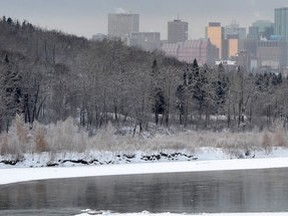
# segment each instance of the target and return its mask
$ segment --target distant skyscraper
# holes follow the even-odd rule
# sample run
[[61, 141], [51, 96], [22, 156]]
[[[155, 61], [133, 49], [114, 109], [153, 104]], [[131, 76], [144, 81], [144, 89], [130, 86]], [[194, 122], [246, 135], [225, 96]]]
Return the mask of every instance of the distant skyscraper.
[[283, 36], [286, 41], [288, 41], [288, 7], [284, 7], [286, 8], [279, 8], [275, 9], [275, 15], [274, 13], [275, 19], [274, 28], [274, 32], [276, 35], [280, 35]]
[[177, 19], [178, 20], [176, 20], [169, 22], [168, 23], [168, 43], [172, 43], [183, 42], [187, 40], [188, 40], [188, 23]]
[[246, 37], [246, 28], [244, 27], [240, 27], [240, 25], [235, 22], [237, 21], [232, 21], [232, 23], [224, 28], [224, 37], [226, 40], [229, 36], [238, 37], [238, 39], [245, 39]]
[[252, 39], [257, 40], [261, 38], [265, 38], [268, 40], [270, 40], [271, 35], [273, 35], [274, 31], [274, 25], [271, 21], [265, 20], [259, 20], [255, 22], [249, 28], [249, 33], [247, 37], [249, 38], [247, 39]]
[[222, 58], [226, 58], [227, 57], [229, 58], [234, 57], [238, 54], [239, 50], [239, 41], [242, 40], [246, 39], [246, 28], [244, 27], [240, 27], [240, 25], [235, 22], [237, 21], [232, 21], [232, 23], [224, 28], [224, 42], [225, 46], [222, 45], [223, 50], [222, 53]]
[[255, 26], [250, 26], [249, 28], [249, 32], [247, 36], [248, 39], [251, 40], [258, 40], [259, 38], [260, 33], [259, 32], [259, 28]]
[[288, 50], [287, 46], [288, 38], [288, 7], [283, 7], [285, 8], [279, 8], [275, 9], [275, 13], [274, 14], [275, 18], [274, 23], [274, 34], [282, 36], [282, 40], [283, 38], [286, 42], [286, 57], [285, 65], [287, 65], [288, 61], [288, 54], [287, 56]]
[[108, 37], [117, 37], [123, 39], [121, 40], [125, 40], [129, 37], [132, 32], [139, 32], [139, 16], [138, 14], [128, 13], [115, 13], [113, 14], [108, 14]]
[[258, 67], [263, 67], [268, 66], [275, 70], [277, 70], [282, 71], [285, 66], [286, 66], [287, 58], [287, 43], [282, 40], [276, 41], [269, 40], [271, 41], [258, 41], [257, 46], [257, 51]]
[[222, 58], [223, 56], [223, 43], [224, 37], [223, 28], [221, 27], [221, 23], [217, 22], [210, 22], [208, 26], [207, 28], [206, 26], [206, 38], [209, 38], [212, 44], [216, 46], [219, 50], [219, 58]]
[[228, 58], [233, 57], [237, 55], [239, 51], [239, 39], [237, 35], [228, 35], [227, 42], [227, 56]]
[[263, 32], [267, 31], [267, 29], [273, 29], [274, 25], [271, 21], [267, 20], [257, 20], [256, 22], [252, 23], [253, 28], [254, 27], [258, 27], [260, 33]]
[[249, 39], [241, 40], [239, 42], [239, 51], [245, 51], [250, 55], [253, 57], [256, 57], [257, 55], [257, 46], [258, 38], [254, 39], [256, 38], [247, 38]]

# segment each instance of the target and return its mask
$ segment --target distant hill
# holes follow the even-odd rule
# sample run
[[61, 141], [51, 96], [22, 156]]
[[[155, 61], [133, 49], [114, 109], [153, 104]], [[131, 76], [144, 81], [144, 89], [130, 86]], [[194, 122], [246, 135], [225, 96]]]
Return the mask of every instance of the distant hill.
[[[111, 41], [93, 42], [86, 39], [56, 31], [49, 31], [33, 25], [25, 21], [21, 22], [3, 17], [0, 21], [0, 66], [1, 80], [0, 99], [0, 130], [7, 130], [16, 113], [24, 116], [26, 122], [32, 123], [36, 120], [46, 123], [54, 122], [71, 116], [77, 118], [82, 125], [88, 127], [101, 127], [109, 122], [108, 113], [114, 113], [114, 121], [119, 122], [118, 115], [133, 116], [144, 121], [147, 111], [151, 109], [149, 88], [150, 84], [149, 78], [153, 61], [157, 59], [159, 68], [163, 66], [183, 65], [174, 59], [168, 59], [160, 53], [150, 53], [123, 45], [120, 41], [115, 40]], [[145, 100], [145, 105], [141, 104]]]

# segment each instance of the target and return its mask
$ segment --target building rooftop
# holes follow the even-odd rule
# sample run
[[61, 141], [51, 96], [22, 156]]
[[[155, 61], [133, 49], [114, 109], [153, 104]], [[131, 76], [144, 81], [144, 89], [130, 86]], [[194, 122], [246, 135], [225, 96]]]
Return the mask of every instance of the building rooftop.
[[209, 27], [217, 27], [221, 26], [221, 23], [219, 22], [209, 22]]

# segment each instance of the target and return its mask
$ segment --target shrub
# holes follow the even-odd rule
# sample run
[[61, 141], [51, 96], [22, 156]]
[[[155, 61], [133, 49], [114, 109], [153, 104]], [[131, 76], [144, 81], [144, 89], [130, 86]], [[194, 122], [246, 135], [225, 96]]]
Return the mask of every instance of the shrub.
[[[14, 126], [16, 130], [16, 134], [20, 144], [22, 145], [26, 145], [29, 141], [29, 128], [27, 124], [25, 124], [23, 117], [19, 115], [16, 115], [14, 122]], [[25, 146], [23, 146], [22, 149], [25, 149]]]
[[268, 131], [264, 131], [263, 135], [262, 144], [263, 149], [264, 149], [267, 154], [271, 152], [272, 151], [271, 147], [272, 147], [271, 143], [271, 139], [268, 133], [269, 133]]
[[35, 130], [34, 139], [36, 147], [36, 151], [39, 152], [43, 152], [48, 150], [48, 144], [45, 138], [45, 132], [43, 128], [44, 127], [41, 127], [38, 123]]
[[3, 155], [10, 153], [11, 153], [9, 149], [8, 142], [8, 134], [7, 132], [3, 132], [1, 135], [0, 142], [0, 154]]
[[276, 146], [278, 146], [282, 147], [286, 146], [286, 141], [285, 143], [284, 136], [285, 132], [283, 126], [284, 125], [280, 123], [282, 122], [276, 122], [275, 130], [274, 135], [274, 141]]

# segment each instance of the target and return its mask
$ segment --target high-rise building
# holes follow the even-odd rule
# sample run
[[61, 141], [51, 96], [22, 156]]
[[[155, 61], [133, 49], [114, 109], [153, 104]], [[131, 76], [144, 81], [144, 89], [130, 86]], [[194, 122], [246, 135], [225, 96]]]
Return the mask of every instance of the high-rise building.
[[226, 39], [230, 36], [236, 37], [234, 36], [237, 36], [239, 40], [244, 39], [246, 38], [246, 28], [244, 27], [240, 27], [240, 25], [235, 22], [237, 21], [231, 21], [233, 22], [229, 25], [224, 27], [224, 39]]
[[247, 36], [247, 39], [252, 40], [258, 40], [259, 38], [260, 33], [259, 32], [259, 28], [255, 26], [250, 26], [249, 28], [249, 32]]
[[130, 37], [130, 41], [129, 45], [139, 47], [147, 51], [152, 51], [156, 49], [159, 49], [161, 44], [160, 39], [160, 32], [132, 32]]
[[260, 33], [266, 32], [267, 31], [272, 32], [270, 31], [274, 30], [274, 23], [270, 22], [272, 21], [266, 20], [258, 20], [253, 23], [252, 24], [253, 27], [257, 27], [258, 28]]
[[234, 57], [238, 54], [239, 50], [239, 39], [237, 35], [228, 35], [227, 40], [227, 52], [228, 58], [233, 57]]
[[249, 33], [247, 37], [249, 38], [247, 39], [257, 40], [263, 38], [267, 39], [265, 40], [270, 40], [271, 35], [273, 35], [274, 31], [274, 25], [271, 21], [265, 20], [259, 20], [255, 22], [249, 28]]
[[115, 13], [111, 14], [108, 14], [108, 37], [115, 37], [119, 38], [123, 40], [127, 40], [127, 39], [133, 31], [134, 32], [139, 32], [139, 16], [138, 14], [128, 13]]
[[173, 21], [168, 22], [168, 35], [167, 33], [168, 39], [168, 43], [172, 43], [183, 42], [187, 40], [188, 40], [188, 23], [182, 21], [178, 19]]
[[275, 9], [275, 15], [274, 13], [275, 18], [274, 29], [274, 33], [277, 35], [281, 35], [287, 42], [288, 40], [288, 7], [283, 7], [285, 8], [279, 8]]
[[258, 41], [257, 46], [257, 51], [258, 67], [263, 67], [267, 66], [273, 68], [271, 69], [282, 71], [285, 66], [286, 66], [287, 52], [287, 44], [285, 41], [281, 40], [273, 40], [275, 41], [270, 40], [268, 41]]
[[242, 51], [248, 52], [246, 53], [250, 55], [254, 58], [256, 58], [257, 54], [257, 47], [258, 39], [248, 38], [244, 40], [240, 40], [239, 43], [239, 52]]
[[[274, 34], [282, 37], [281, 39], [287, 42], [286, 43], [287, 45], [288, 39], [288, 7], [284, 7], [282, 8], [277, 8], [275, 9], [274, 18], [275, 16], [274, 23]], [[288, 61], [288, 55], [286, 55], [286, 62], [285, 60], [285, 65], [287, 65]], [[286, 53], [286, 54], [288, 53], [288, 49], [286, 45]]]
[[231, 21], [233, 22], [229, 25], [224, 27], [224, 42], [223, 40], [224, 47], [222, 44], [222, 49], [223, 49], [222, 53], [222, 57], [225, 58], [230, 58], [234, 57], [238, 54], [239, 50], [239, 41], [241, 40], [245, 40], [246, 38], [246, 28], [244, 27], [240, 27], [240, 25], [235, 22], [237, 21]]
[[208, 28], [207, 26], [206, 29], [206, 38], [209, 38], [212, 44], [216, 46], [219, 50], [219, 58], [222, 58], [223, 56], [223, 46], [224, 34], [223, 27], [221, 27], [221, 23], [217, 22], [209, 22]]

